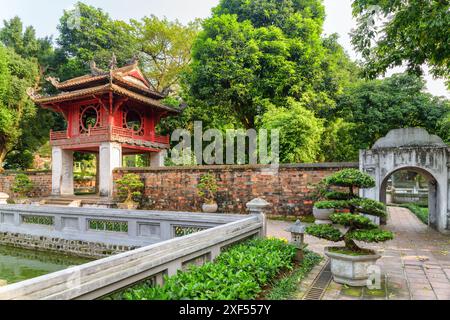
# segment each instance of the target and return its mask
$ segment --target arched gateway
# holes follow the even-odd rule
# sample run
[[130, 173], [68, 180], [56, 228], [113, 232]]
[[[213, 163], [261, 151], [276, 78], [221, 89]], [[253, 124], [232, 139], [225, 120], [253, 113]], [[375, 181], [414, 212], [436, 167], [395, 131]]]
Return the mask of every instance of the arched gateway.
[[403, 170], [414, 171], [421, 174], [428, 179], [429, 187], [429, 198], [430, 224], [442, 233], [450, 233], [450, 149], [438, 136], [430, 135], [426, 130], [418, 128], [405, 128], [390, 131], [387, 136], [378, 140], [371, 150], [362, 150], [360, 153], [360, 169], [373, 177], [376, 182], [376, 187], [372, 189], [361, 190], [361, 195], [368, 198], [381, 201], [386, 203], [386, 188], [387, 182], [391, 175], [398, 171]]

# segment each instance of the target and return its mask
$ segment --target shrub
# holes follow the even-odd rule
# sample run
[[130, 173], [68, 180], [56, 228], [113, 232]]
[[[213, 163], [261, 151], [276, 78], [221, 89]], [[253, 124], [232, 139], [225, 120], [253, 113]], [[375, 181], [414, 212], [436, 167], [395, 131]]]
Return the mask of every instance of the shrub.
[[206, 204], [214, 204], [216, 200], [216, 196], [218, 188], [215, 176], [213, 174], [209, 173], [202, 176], [198, 185], [197, 184], [198, 194], [203, 200]]
[[126, 174], [120, 179], [116, 181], [118, 188], [118, 194], [122, 201], [124, 199], [124, 203], [134, 203], [135, 201], [139, 201], [139, 198], [142, 197], [142, 189], [144, 188], [144, 184], [141, 180], [140, 176], [133, 174]]
[[331, 200], [349, 200], [356, 197], [357, 196], [353, 196], [353, 198], [349, 193], [345, 192], [335, 191], [325, 192], [325, 198]]
[[371, 188], [375, 187], [375, 182], [373, 178], [366, 174], [356, 169], [346, 169], [338, 172], [334, 174], [326, 179], [328, 185], [332, 185], [334, 186], [354, 188], [354, 187], [363, 188]]
[[319, 201], [314, 204], [314, 208], [315, 207], [318, 209], [344, 209], [349, 207], [349, 205], [347, 201]]
[[11, 188], [11, 191], [20, 196], [18, 197], [26, 197], [29, 192], [33, 189], [34, 185], [33, 183], [27, 175], [23, 174], [17, 174], [15, 178]]
[[387, 210], [386, 205], [378, 201], [377, 201], [370, 199], [351, 199], [350, 204], [354, 207], [356, 212], [358, 212], [375, 216], [382, 217], [386, 217], [387, 215]]
[[244, 300], [255, 299], [262, 290], [263, 286], [273, 279], [283, 270], [292, 270], [296, 249], [292, 246], [279, 239], [256, 239], [233, 247], [219, 256], [215, 262], [211, 262], [199, 267], [194, 265], [185, 272], [179, 271], [175, 276], [165, 279], [165, 285], [153, 287], [145, 285], [130, 289], [123, 294], [123, 298], [127, 300]]
[[[331, 215], [330, 219], [333, 223], [346, 227], [345, 233], [330, 225], [319, 225], [311, 226], [306, 229], [306, 233], [316, 237], [335, 242], [345, 241], [345, 249], [348, 254], [366, 252], [368, 251], [360, 248], [354, 241], [371, 242], [381, 242], [394, 239], [391, 232], [382, 230], [369, 219], [358, 214], [363, 213], [384, 217], [386, 214], [386, 206], [380, 202], [356, 197], [354, 191], [355, 188], [371, 188], [375, 186], [375, 181], [370, 176], [355, 169], [347, 169], [334, 174], [326, 179], [327, 186], [349, 187], [349, 191], [348, 195], [351, 200], [329, 201], [323, 201], [315, 204], [316, 207], [329, 208], [341, 208], [345, 203], [350, 209], [350, 213], [339, 213]], [[344, 193], [333, 193], [332, 196], [340, 197], [344, 197]]]

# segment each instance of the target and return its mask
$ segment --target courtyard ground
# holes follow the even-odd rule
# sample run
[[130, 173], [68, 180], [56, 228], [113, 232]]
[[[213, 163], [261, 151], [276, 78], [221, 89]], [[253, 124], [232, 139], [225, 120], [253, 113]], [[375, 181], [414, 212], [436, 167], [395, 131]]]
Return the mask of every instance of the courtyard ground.
[[[369, 290], [365, 288], [352, 288], [332, 282], [328, 287], [323, 297], [324, 300], [358, 300], [362, 299], [383, 300], [450, 300], [450, 236], [441, 234], [425, 225], [406, 208], [390, 207], [388, 223], [386, 229], [393, 231], [396, 238], [392, 241], [385, 243], [373, 245], [364, 245], [377, 250], [383, 257], [377, 262], [383, 274], [382, 290]], [[272, 236], [289, 239], [290, 235], [285, 230], [290, 224], [289, 222], [268, 220], [268, 234]], [[320, 272], [326, 260], [321, 265], [316, 267], [300, 286], [295, 298], [302, 299], [304, 294]], [[324, 247], [335, 244], [306, 235], [305, 240], [311, 250], [323, 255]]]

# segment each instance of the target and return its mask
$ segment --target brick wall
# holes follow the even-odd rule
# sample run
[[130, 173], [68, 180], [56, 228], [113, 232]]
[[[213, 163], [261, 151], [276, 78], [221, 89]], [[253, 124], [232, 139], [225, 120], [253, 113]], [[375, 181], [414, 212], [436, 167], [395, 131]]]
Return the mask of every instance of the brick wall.
[[11, 185], [13, 184], [16, 174], [23, 173], [29, 176], [31, 180], [34, 184], [34, 188], [30, 195], [33, 197], [45, 197], [51, 195], [52, 183], [52, 178], [51, 171], [27, 172], [20, 172], [6, 171], [0, 175], [0, 191], [11, 195]]
[[114, 174], [116, 180], [128, 173], [134, 173], [140, 175], [145, 182], [145, 194], [150, 200], [148, 209], [182, 211], [201, 211], [202, 202], [197, 193], [196, 185], [203, 174], [210, 172], [215, 175], [219, 185], [218, 202], [221, 212], [232, 213], [246, 213], [245, 204], [255, 198], [261, 197], [273, 204], [272, 215], [294, 216], [307, 215], [312, 213], [312, 207], [311, 194], [313, 190], [313, 185], [335, 172], [347, 168], [358, 168], [358, 163], [325, 163], [318, 164], [282, 165], [277, 172], [272, 171], [269, 166], [211, 166], [175, 168], [161, 168], [157, 169], [143, 168], [124, 168], [116, 170]]

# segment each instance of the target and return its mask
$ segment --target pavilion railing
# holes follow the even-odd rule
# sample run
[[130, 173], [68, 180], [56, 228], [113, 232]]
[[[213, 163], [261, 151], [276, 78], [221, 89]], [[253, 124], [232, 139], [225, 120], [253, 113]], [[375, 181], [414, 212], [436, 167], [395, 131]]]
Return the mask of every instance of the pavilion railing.
[[170, 136], [160, 136], [153, 133], [148, 136], [144, 136], [137, 133], [134, 130], [117, 126], [108, 126], [106, 127], [102, 127], [90, 128], [85, 132], [80, 133], [75, 135], [70, 135], [68, 131], [50, 131], [50, 140], [53, 141], [65, 140], [73, 138], [84, 137], [93, 137], [103, 135], [109, 135], [110, 138], [118, 137], [122, 137], [131, 139], [147, 141], [154, 142], [162, 144], [170, 144]]

